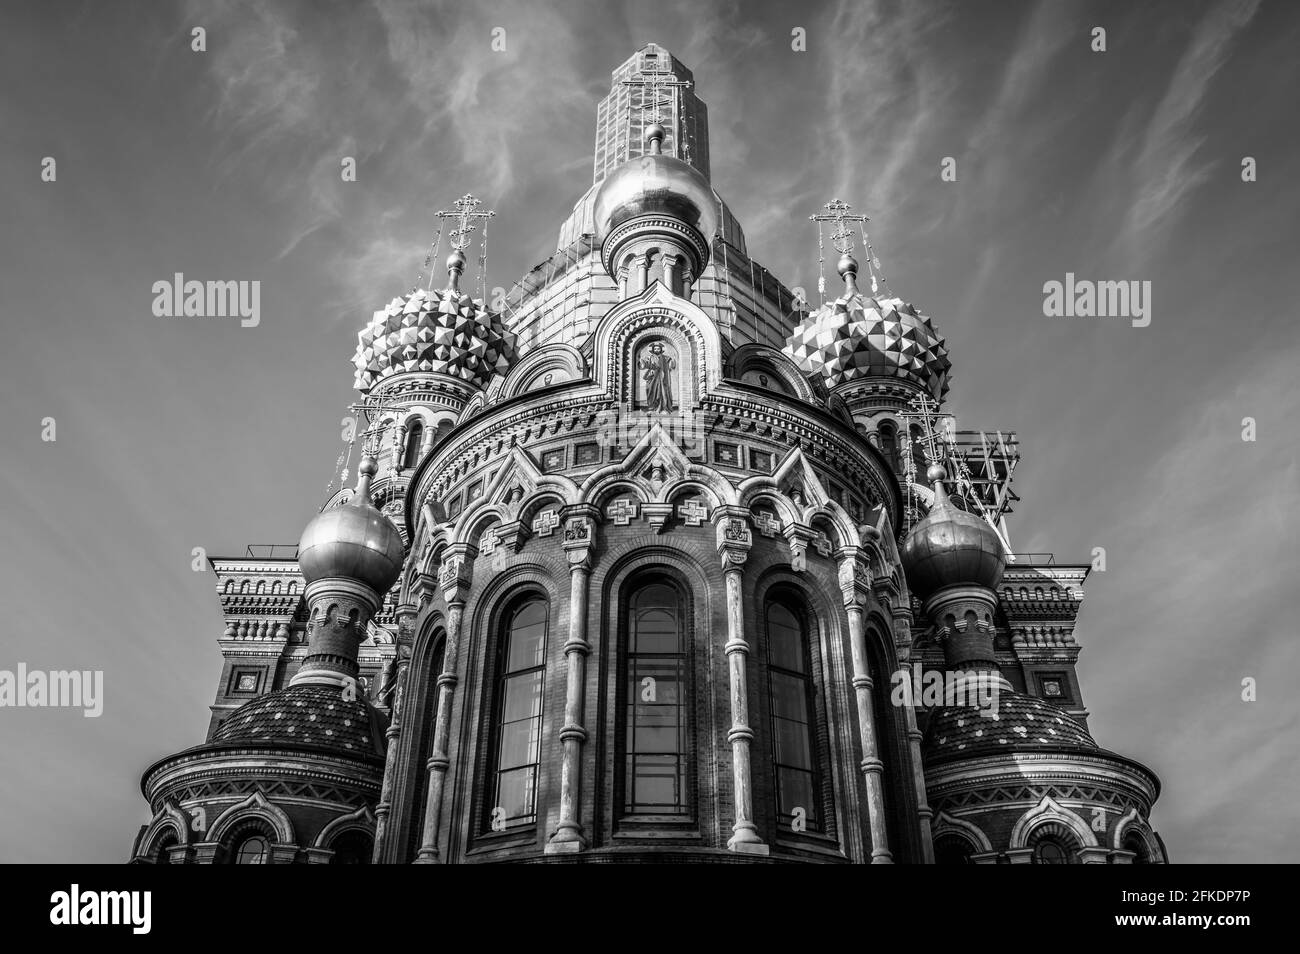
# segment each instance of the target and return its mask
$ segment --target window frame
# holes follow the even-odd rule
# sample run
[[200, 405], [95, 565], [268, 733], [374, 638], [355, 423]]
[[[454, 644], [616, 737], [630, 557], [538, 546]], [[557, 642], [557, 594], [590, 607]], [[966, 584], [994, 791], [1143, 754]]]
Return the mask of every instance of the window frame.
[[[531, 586], [507, 599], [496, 625], [497, 635], [494, 648], [489, 715], [490, 742], [485, 765], [484, 794], [478, 833], [480, 837], [506, 837], [533, 830], [541, 820], [541, 794], [545, 721], [546, 674], [549, 662], [551, 609], [550, 598], [543, 592]], [[508, 772], [530, 767], [534, 770], [532, 816], [520, 816], [520, 820], [507, 820], [504, 828], [493, 830], [492, 816], [500, 800], [501, 761], [507, 686], [510, 679], [529, 675], [540, 672], [541, 694], [539, 710], [532, 718], [536, 721], [537, 740], [536, 761], [518, 766], [512, 766]], [[536, 602], [543, 608], [541, 663], [518, 670], [508, 670], [514, 623], [519, 615]]]
[[[698, 762], [697, 743], [699, 730], [696, 697], [697, 677], [694, 608], [689, 591], [675, 574], [663, 567], [636, 574], [623, 588], [623, 599], [619, 608], [619, 637], [615, 676], [617, 689], [614, 708], [615, 754], [613, 765], [613, 801], [615, 834], [662, 832], [685, 835], [698, 833], [701, 809], [698, 800]], [[628, 774], [633, 753], [628, 736], [629, 696], [632, 657], [633, 619], [637, 597], [652, 586], [666, 586], [675, 596], [677, 621], [682, 669], [679, 710], [682, 714], [684, 739], [679, 756], [685, 769], [681, 812], [637, 812], [629, 809]]]

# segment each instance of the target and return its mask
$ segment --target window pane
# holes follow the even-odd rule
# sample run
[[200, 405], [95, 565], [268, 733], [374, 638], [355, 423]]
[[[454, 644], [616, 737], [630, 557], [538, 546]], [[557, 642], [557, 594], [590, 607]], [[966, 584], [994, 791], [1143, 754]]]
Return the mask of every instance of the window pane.
[[511, 722], [540, 715], [542, 702], [543, 671], [533, 671], [522, 675], [510, 677], [505, 683], [503, 714], [503, 721]]
[[796, 808], [802, 808], [805, 813], [805, 820], [810, 828], [816, 826], [818, 813], [813, 788], [813, 778], [810, 772], [786, 768], [779, 771], [779, 797], [781, 814], [792, 817]]
[[811, 749], [808, 728], [805, 724], [777, 718], [774, 722], [775, 734], [775, 760], [780, 765], [804, 769], [812, 769]]
[[496, 807], [504, 808], [506, 821], [531, 818], [534, 814], [535, 796], [536, 768], [532, 766], [502, 772], [499, 777], [500, 781]]
[[807, 711], [807, 690], [805, 680], [801, 678], [774, 672], [771, 679], [772, 687], [772, 703], [774, 715], [803, 722], [809, 721]]
[[640, 589], [632, 598], [629, 613], [628, 653], [625, 692], [625, 811], [639, 814], [683, 814], [686, 810], [687, 784], [688, 720], [685, 650], [677, 591], [667, 585], [653, 584]]
[[771, 665], [796, 672], [805, 672], [805, 665], [802, 629], [794, 615], [784, 605], [773, 603], [768, 606], [767, 618]]
[[532, 763], [538, 762], [540, 734], [540, 720], [531, 718], [523, 721], [507, 723], [502, 727], [501, 738], [501, 753], [499, 763], [501, 769], [513, 768]]

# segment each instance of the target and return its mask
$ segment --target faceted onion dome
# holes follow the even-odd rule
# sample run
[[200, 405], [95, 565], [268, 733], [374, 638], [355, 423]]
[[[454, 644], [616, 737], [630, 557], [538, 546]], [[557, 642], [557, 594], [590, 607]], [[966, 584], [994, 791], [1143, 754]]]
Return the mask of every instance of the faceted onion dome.
[[934, 485], [935, 500], [926, 516], [915, 525], [904, 541], [900, 556], [911, 591], [922, 601], [943, 587], [955, 585], [972, 585], [994, 589], [1001, 579], [1005, 561], [1003, 546], [997, 533], [989, 523], [977, 515], [961, 510], [952, 504], [943, 483], [946, 473], [942, 465], [931, 465], [927, 475]]
[[930, 318], [921, 314], [913, 305], [896, 297], [879, 299], [861, 294], [856, 287], [857, 263], [847, 254], [840, 264], [840, 272], [846, 279], [846, 294], [814, 310], [806, 321], [795, 327], [784, 349], [806, 373], [822, 372], [831, 387], [851, 381], [873, 377], [892, 377], [908, 380], [926, 389], [936, 400], [942, 401], [948, 389], [951, 364], [944, 339], [938, 334]]
[[593, 214], [597, 244], [603, 244], [610, 232], [629, 219], [644, 214], [657, 213], [685, 222], [699, 232], [707, 247], [711, 245], [718, 226], [718, 201], [707, 178], [700, 172], [683, 161], [657, 152], [663, 137], [663, 128], [655, 123], [646, 132], [651, 151], [641, 156], [630, 159], [618, 167], [603, 180], [595, 196]]
[[384, 757], [386, 719], [362, 698], [344, 699], [342, 686], [301, 684], [268, 693], [246, 703], [229, 716], [215, 732], [209, 745], [241, 745], [294, 743], [329, 748], [348, 754]]
[[369, 484], [377, 470], [375, 458], [367, 456], [360, 462], [358, 486], [348, 501], [342, 505], [320, 512], [306, 527], [300, 540], [298, 558], [301, 572], [308, 583], [327, 578], [349, 578], [363, 583], [379, 594], [385, 594], [400, 576], [404, 555], [404, 545], [399, 529], [370, 503]]
[[927, 764], [1001, 752], [1062, 748], [1099, 751], [1098, 746], [1083, 726], [1058, 707], [1041, 699], [1013, 690], [1002, 689], [997, 696], [997, 714], [995, 718], [974, 706], [949, 706], [935, 710], [931, 715], [922, 746], [924, 760]]
[[447, 261], [453, 278], [445, 290], [430, 292], [418, 288], [403, 297], [394, 298], [385, 308], [375, 312], [372, 320], [358, 335], [359, 343], [352, 362], [357, 370], [354, 386], [364, 393], [389, 376], [408, 371], [440, 373], [463, 380], [484, 389], [495, 375], [504, 375], [517, 358], [517, 336], [507, 329], [501, 318], [459, 290], [456, 283], [465, 258], [457, 251]]

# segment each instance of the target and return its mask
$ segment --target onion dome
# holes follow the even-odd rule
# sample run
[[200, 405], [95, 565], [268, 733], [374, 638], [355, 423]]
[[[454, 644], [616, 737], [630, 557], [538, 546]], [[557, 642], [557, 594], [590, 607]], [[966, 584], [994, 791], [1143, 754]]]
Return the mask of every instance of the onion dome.
[[1083, 750], [1097, 752], [1101, 750], [1084, 727], [1060, 708], [1042, 699], [1012, 689], [998, 692], [996, 714], [973, 706], [948, 706], [937, 709], [931, 714], [922, 745], [925, 764], [994, 754], [1032, 750]]
[[943, 483], [947, 473], [941, 465], [933, 464], [927, 473], [934, 486], [935, 498], [929, 512], [912, 529], [903, 543], [900, 556], [912, 594], [923, 600], [944, 587], [956, 585], [980, 586], [993, 590], [1001, 579], [1005, 560], [1002, 542], [993, 527], [979, 516], [959, 509], [951, 502]]
[[707, 178], [698, 170], [678, 158], [660, 153], [665, 131], [663, 125], [653, 124], [646, 131], [648, 152], [625, 162], [610, 173], [601, 183], [594, 198], [593, 219], [597, 243], [603, 246], [612, 233], [626, 222], [643, 215], [657, 215], [682, 223], [695, 232], [703, 260], [696, 263], [696, 274], [702, 271], [718, 227], [719, 202]]
[[848, 253], [839, 262], [839, 271], [845, 280], [845, 294], [813, 311], [806, 321], [795, 327], [784, 349], [807, 374], [822, 373], [829, 387], [867, 378], [898, 378], [921, 386], [940, 402], [948, 391], [951, 366], [945, 340], [938, 334], [931, 319], [898, 297], [874, 298], [860, 293], [856, 286], [857, 262]]
[[359, 343], [352, 362], [357, 370], [354, 386], [364, 393], [391, 375], [413, 371], [445, 374], [484, 389], [495, 375], [505, 375], [517, 357], [517, 336], [507, 329], [501, 317], [458, 289], [459, 277], [466, 260], [457, 249], [448, 259], [449, 285], [445, 290], [428, 292], [418, 288], [403, 297], [394, 298], [385, 308], [375, 312], [372, 319], [358, 335]]
[[319, 579], [346, 578], [364, 583], [377, 593], [384, 594], [391, 588], [400, 575], [404, 557], [404, 544], [398, 527], [371, 505], [369, 487], [377, 468], [374, 457], [366, 456], [360, 461], [358, 487], [346, 503], [319, 513], [304, 529], [299, 545], [298, 561], [303, 576], [309, 584]]
[[346, 754], [385, 757], [384, 734], [388, 724], [383, 715], [362, 698], [345, 699], [340, 685], [301, 684], [270, 692], [243, 705], [228, 717], [216, 730], [209, 744], [223, 746], [289, 744], [327, 748]]

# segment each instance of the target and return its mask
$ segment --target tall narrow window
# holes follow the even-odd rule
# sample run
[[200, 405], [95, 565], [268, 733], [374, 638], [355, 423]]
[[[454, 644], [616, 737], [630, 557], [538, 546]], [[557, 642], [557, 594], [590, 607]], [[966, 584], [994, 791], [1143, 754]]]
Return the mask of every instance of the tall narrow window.
[[540, 756], [540, 741], [547, 630], [547, 605], [541, 598], [530, 598], [509, 615], [501, 648], [497, 694], [496, 760], [493, 799], [488, 806], [488, 828], [493, 830], [535, 823], [536, 819], [537, 785]]
[[878, 429], [880, 448], [889, 464], [895, 471], [899, 470], [896, 429], [892, 423], [887, 421], [881, 423]]
[[625, 745], [624, 812], [630, 815], [683, 816], [690, 815], [690, 705], [688, 647], [683, 627], [681, 600], [678, 591], [671, 585], [655, 582], [637, 589], [629, 605], [627, 661], [625, 693]]
[[808, 643], [804, 626], [799, 615], [783, 602], [770, 601], [766, 607], [770, 711], [771, 717], [774, 773], [777, 784], [777, 807], [781, 827], [788, 830], [800, 824], [808, 831], [822, 831], [822, 811], [813, 725], [813, 689]]
[[423, 439], [424, 427], [422, 419], [416, 418], [408, 426], [406, 442], [403, 459], [403, 466], [410, 468], [416, 466], [419, 460], [419, 454]]

